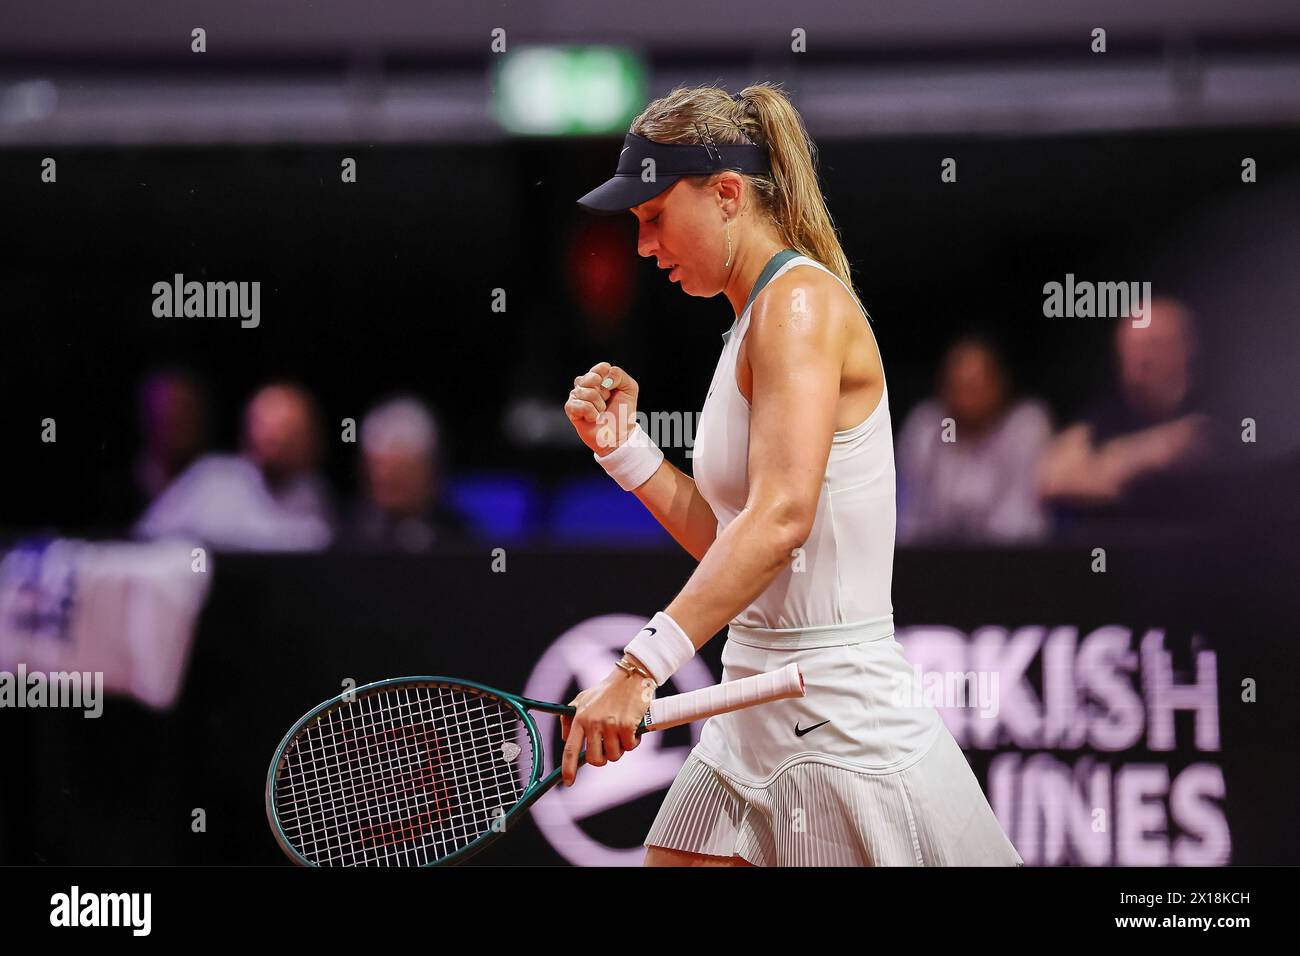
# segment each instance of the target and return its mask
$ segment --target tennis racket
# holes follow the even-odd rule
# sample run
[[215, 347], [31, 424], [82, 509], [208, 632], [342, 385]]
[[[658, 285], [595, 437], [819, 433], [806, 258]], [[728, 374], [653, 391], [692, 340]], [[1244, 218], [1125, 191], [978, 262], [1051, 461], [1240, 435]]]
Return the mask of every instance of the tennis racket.
[[[529, 711], [573, 716], [575, 707], [525, 698], [473, 682], [443, 677], [412, 677], [373, 682], [325, 702], [302, 717], [282, 740], [269, 767], [266, 784], [266, 811], [280, 848], [295, 862], [309, 866], [427, 866], [462, 862], [503, 834], [562, 777], [559, 765], [543, 779], [543, 740]], [[770, 701], [804, 696], [804, 684], [796, 663], [781, 669], [653, 701], [636, 733], [659, 730]]]

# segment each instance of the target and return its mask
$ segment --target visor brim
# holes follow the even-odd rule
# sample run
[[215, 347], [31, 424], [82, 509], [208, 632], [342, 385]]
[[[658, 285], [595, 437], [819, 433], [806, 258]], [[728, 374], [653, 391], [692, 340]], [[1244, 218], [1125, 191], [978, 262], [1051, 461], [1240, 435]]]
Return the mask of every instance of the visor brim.
[[681, 177], [677, 176], [659, 177], [654, 181], [646, 182], [638, 175], [616, 175], [580, 198], [577, 203], [587, 211], [595, 214], [610, 215], [624, 212], [651, 199], [665, 191]]

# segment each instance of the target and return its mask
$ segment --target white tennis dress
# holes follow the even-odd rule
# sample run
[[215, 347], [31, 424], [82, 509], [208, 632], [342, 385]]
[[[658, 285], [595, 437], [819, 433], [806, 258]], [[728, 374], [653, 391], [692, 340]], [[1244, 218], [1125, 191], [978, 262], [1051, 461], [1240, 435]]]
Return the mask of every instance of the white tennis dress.
[[[1003, 832], [961, 750], [933, 706], [918, 706], [917, 678], [894, 637], [890, 588], [895, 534], [895, 472], [887, 389], [873, 412], [857, 426], [834, 434], [811, 533], [791, 564], [731, 623], [722, 657], [724, 682], [798, 663], [805, 678], [806, 695], [710, 718], [668, 793], [644, 843], [710, 855], [742, 857], [757, 865], [1021, 865], [1022, 859]], [[798, 267], [829, 268], [787, 249], [770, 261], [728, 333], [697, 428], [693, 457], [694, 481], [718, 518], [719, 534], [745, 506], [750, 406], [735, 383], [736, 362], [755, 298], [769, 281]]]

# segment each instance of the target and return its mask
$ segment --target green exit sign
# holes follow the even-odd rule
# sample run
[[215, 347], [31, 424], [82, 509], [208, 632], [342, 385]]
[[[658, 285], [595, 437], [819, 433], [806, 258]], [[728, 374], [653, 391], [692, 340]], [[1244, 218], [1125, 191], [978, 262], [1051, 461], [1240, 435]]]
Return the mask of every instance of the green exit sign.
[[494, 85], [494, 110], [503, 127], [514, 133], [536, 135], [574, 135], [625, 132], [630, 122], [645, 105], [645, 69], [640, 59], [629, 51], [615, 47], [595, 46], [587, 47], [531, 47], [499, 56]]

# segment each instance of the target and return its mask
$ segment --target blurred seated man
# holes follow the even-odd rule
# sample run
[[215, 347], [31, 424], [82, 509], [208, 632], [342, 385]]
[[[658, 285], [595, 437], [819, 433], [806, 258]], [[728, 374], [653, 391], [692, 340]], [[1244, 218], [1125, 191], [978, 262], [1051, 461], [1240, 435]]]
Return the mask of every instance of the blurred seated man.
[[194, 463], [151, 506], [135, 527], [139, 537], [195, 537], [221, 550], [299, 551], [324, 549], [332, 538], [332, 511], [328, 489], [317, 471], [321, 445], [318, 419], [313, 400], [305, 390], [289, 384], [270, 384], [257, 392], [247, 406], [244, 425], [244, 452], [240, 455], [206, 455]]
[[433, 416], [419, 400], [405, 396], [382, 404], [371, 410], [362, 422], [361, 435], [364, 496], [354, 510], [343, 536], [342, 545], [353, 550], [423, 552], [439, 544], [467, 540], [469, 528], [462, 517], [438, 500], [441, 480], [438, 429]]
[[1034, 485], [1035, 467], [1051, 436], [1050, 418], [1041, 402], [1013, 399], [1006, 371], [993, 345], [979, 337], [966, 337], [951, 346], [943, 361], [937, 397], [921, 402], [906, 419], [898, 441], [899, 496], [898, 537], [900, 543], [954, 542], [988, 544], [1031, 541], [1044, 536], [1048, 520]]
[[1199, 409], [1192, 371], [1197, 342], [1190, 314], [1176, 299], [1158, 298], [1151, 303], [1149, 325], [1137, 328], [1131, 320], [1120, 321], [1114, 342], [1120, 388], [1097, 401], [1082, 420], [1065, 429], [1052, 444], [1041, 465], [1039, 480], [1042, 496], [1057, 505], [1062, 517], [1075, 528], [1150, 529], [1156, 525], [1171, 526], [1195, 521], [1199, 495], [1197, 465], [1207, 460], [1211, 422]]

